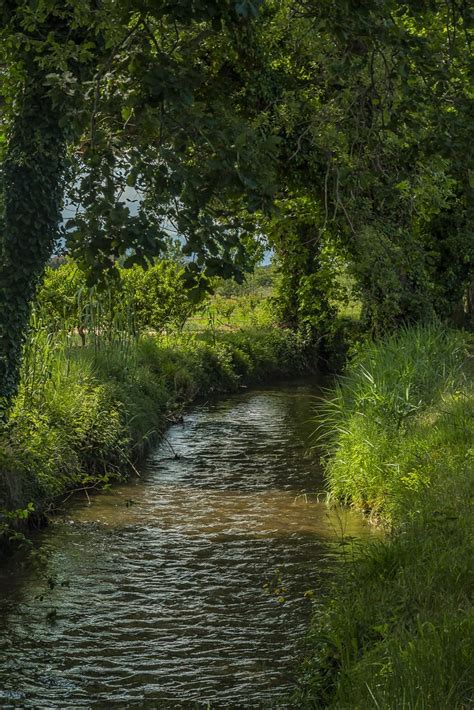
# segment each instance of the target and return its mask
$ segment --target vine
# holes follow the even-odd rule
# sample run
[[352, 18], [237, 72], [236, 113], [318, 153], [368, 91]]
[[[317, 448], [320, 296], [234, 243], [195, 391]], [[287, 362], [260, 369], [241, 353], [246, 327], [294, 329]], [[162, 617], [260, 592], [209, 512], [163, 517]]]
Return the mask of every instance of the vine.
[[65, 164], [65, 133], [61, 127], [64, 110], [53, 100], [40, 72], [32, 70], [19, 100], [1, 169], [1, 189], [2, 211], [1, 219], [0, 288], [0, 398], [6, 407], [16, 393], [23, 345], [26, 336], [30, 314], [30, 305], [34, 297], [46, 263], [56, 242], [63, 198], [63, 180]]

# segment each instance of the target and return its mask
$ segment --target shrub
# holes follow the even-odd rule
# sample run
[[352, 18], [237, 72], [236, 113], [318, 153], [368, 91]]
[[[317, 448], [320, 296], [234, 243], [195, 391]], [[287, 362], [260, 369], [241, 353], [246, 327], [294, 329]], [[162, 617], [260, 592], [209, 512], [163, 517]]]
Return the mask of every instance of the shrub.
[[181, 328], [197, 306], [190, 300], [182, 278], [183, 268], [170, 260], [157, 261], [146, 269], [136, 265], [128, 269], [119, 269], [120, 281], [109, 283], [106, 289], [101, 291], [87, 286], [85, 276], [70, 259], [55, 269], [48, 267], [37, 300], [37, 314], [53, 331], [76, 328], [104, 333], [114, 327], [130, 332], [151, 330], [160, 331], [166, 326]]

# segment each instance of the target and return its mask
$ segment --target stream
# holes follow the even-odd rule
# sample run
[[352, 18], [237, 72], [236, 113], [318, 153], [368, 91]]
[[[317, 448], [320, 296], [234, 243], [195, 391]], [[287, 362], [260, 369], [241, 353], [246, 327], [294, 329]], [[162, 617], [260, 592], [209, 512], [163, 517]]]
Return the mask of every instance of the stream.
[[62, 709], [68, 708], [286, 708], [296, 681], [299, 655], [313, 604], [321, 594], [335, 560], [341, 535], [360, 537], [371, 534], [357, 513], [330, 511], [315, 495], [324, 488], [316, 453], [307, 454], [318, 392], [315, 379], [251, 390], [193, 408], [183, 423], [170, 426], [165, 439], [152, 453], [140, 476], [87, 499], [82, 494], [33, 539], [37, 564], [12, 558], [0, 570], [0, 708]]

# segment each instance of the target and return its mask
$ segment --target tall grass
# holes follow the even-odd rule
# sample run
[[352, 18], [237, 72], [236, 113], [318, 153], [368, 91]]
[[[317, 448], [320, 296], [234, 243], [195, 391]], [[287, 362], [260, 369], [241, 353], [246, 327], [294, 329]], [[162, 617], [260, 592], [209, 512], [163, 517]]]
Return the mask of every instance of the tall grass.
[[384, 343], [367, 345], [354, 359], [337, 389], [325, 416], [324, 428], [333, 448], [327, 464], [328, 484], [331, 495], [372, 513], [390, 530], [381, 541], [354, 551], [354, 561], [344, 567], [322, 608], [315, 613], [309, 641], [309, 652], [298, 702], [303, 707], [404, 709], [409, 710], [459, 710], [470, 707], [473, 699], [472, 659], [474, 650], [474, 616], [472, 605], [474, 547], [472, 517], [474, 454], [474, 389], [468, 351], [472, 342], [466, 334], [443, 330], [440, 326], [409, 328]]
[[288, 331], [262, 327], [226, 333], [206, 332], [195, 334], [176, 332], [166, 335], [135, 335], [130, 323], [110, 319], [101, 305], [88, 300], [86, 311], [86, 346], [82, 345], [73, 323], [64, 322], [53, 333], [50, 325], [35, 315], [24, 356], [20, 388], [8, 425], [0, 432], [0, 537], [11, 536], [15, 519], [24, 520], [26, 512], [46, 513], [57, 497], [74, 489], [108, 485], [111, 480], [129, 474], [137, 460], [145, 453], [152, 442], [162, 434], [170, 419], [190, 401], [216, 393], [236, 390], [243, 384], [260, 381], [268, 377], [295, 374], [305, 365], [297, 337]]
[[[330, 454], [326, 470], [329, 490], [332, 496], [380, 517], [385, 521], [394, 522], [404, 515], [407, 507], [406, 494], [421, 493], [430, 485], [436, 464], [432, 439], [437, 431], [435, 424], [441, 411], [454, 399], [464, 397], [468, 378], [465, 366], [468, 344], [465, 334], [435, 326], [419, 326], [403, 330], [383, 344], [369, 343], [357, 354], [326, 404], [321, 428], [329, 445]], [[456, 426], [455, 430], [460, 436], [464, 426]]]

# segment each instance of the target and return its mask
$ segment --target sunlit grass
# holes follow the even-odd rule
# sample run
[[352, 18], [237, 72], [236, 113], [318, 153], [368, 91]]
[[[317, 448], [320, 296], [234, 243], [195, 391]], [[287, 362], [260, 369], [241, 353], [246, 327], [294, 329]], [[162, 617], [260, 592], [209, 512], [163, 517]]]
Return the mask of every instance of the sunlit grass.
[[263, 324], [236, 330], [223, 331], [208, 328], [200, 333], [185, 332], [178, 329], [159, 335], [134, 335], [133, 330], [114, 320], [89, 323], [85, 347], [69, 324], [53, 332], [48, 324], [35, 319], [25, 351], [19, 391], [8, 424], [0, 433], [0, 534], [10, 535], [16, 518], [22, 521], [26, 510], [44, 513], [54, 502], [55, 497], [72, 489], [102, 486], [133, 471], [133, 464], [164, 431], [170, 420], [193, 400], [219, 393], [238, 390], [241, 385], [298, 373], [305, 363], [297, 336], [287, 330], [267, 327]]
[[[444, 330], [435, 326], [419, 327], [405, 330], [385, 342], [383, 346], [368, 343], [355, 358], [326, 403], [322, 426], [331, 447], [331, 455], [327, 468], [328, 486], [333, 496], [380, 515], [390, 522], [397, 513], [397, 506], [406, 507], [401, 498], [409, 491], [423, 490], [430, 481], [433, 460], [427, 461], [428, 451], [434, 449], [430, 437], [434, 436], [435, 429], [423, 425], [427, 417], [436, 417], [447, 401], [465, 392], [468, 377], [464, 365], [467, 355], [467, 339], [462, 333]], [[435, 402], [435, 412], [429, 409]]]
[[382, 344], [368, 344], [353, 360], [327, 408], [323, 426], [332, 448], [327, 465], [328, 485], [332, 495], [371, 513], [388, 528], [385, 539], [354, 551], [355, 561], [343, 567], [323, 608], [315, 612], [309, 642], [309, 653], [298, 701], [302, 707], [444, 710], [469, 708], [473, 690], [471, 666], [474, 649], [474, 618], [472, 603], [474, 546], [473, 542], [474, 434], [474, 389], [469, 354], [472, 340], [465, 334], [433, 326], [407, 329]]
[[230, 331], [248, 327], [263, 326], [271, 326], [274, 320], [269, 296], [258, 294], [250, 295], [223, 296], [216, 294], [207, 299], [199, 308], [197, 312], [186, 321], [185, 330], [197, 331], [212, 330]]

